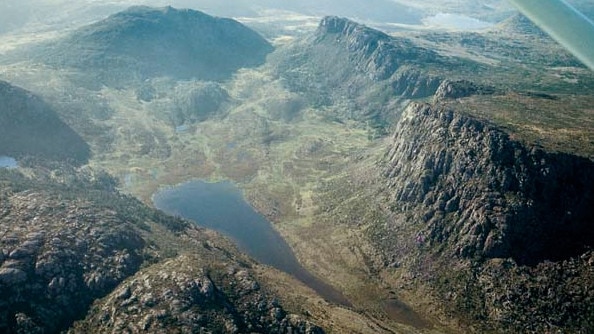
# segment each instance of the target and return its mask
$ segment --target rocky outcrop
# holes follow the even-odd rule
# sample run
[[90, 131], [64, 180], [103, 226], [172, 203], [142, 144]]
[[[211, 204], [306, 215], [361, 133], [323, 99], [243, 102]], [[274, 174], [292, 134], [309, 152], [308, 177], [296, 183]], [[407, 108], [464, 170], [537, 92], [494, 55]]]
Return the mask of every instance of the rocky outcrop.
[[[424, 277], [451, 309], [481, 323], [482, 329], [497, 332], [588, 332], [594, 329], [592, 303], [594, 299], [594, 261], [591, 249], [594, 245], [594, 162], [588, 159], [563, 153], [551, 152], [516, 141], [496, 126], [439, 105], [412, 103], [404, 112], [396, 128], [392, 146], [387, 154], [383, 172], [394, 212], [404, 212], [406, 223], [399, 220], [392, 224], [409, 224], [405, 229], [402, 225], [392, 227], [394, 231], [416, 231], [405, 235], [391, 234], [385, 243], [399, 245], [415, 240], [417, 248], [410, 270], [418, 277]], [[384, 246], [384, 253], [397, 258], [403, 255]]]
[[475, 95], [493, 95], [497, 90], [493, 87], [486, 86], [482, 86], [470, 81], [466, 80], [459, 80], [453, 81], [447, 79], [440, 83], [440, 84], [435, 92], [434, 101], [438, 102], [447, 99], [455, 99], [467, 97]]
[[253, 262], [223, 242], [193, 225], [150, 209], [136, 200], [116, 193], [114, 180], [104, 173], [75, 171], [66, 167], [60, 170], [30, 170], [27, 178], [17, 170], [0, 170], [0, 325], [0, 333], [53, 333], [69, 330], [73, 333], [106, 332], [167, 332], [181, 329], [185, 332], [215, 332], [324, 333], [321, 329], [297, 316], [287, 313], [273, 295], [262, 288], [252, 272]]
[[324, 333], [321, 329], [312, 324], [297, 317], [287, 314], [276, 300], [265, 293], [247, 269], [236, 264], [222, 263], [216, 268], [204, 268], [201, 264], [201, 260], [189, 255], [184, 255], [141, 271], [106, 297], [95, 305], [88, 318], [77, 324], [69, 333], [86, 333], [90, 331], [107, 332], [118, 332], [129, 331], [133, 333], [158, 332], [173, 328], [182, 332], [240, 333]]
[[44, 101], [30, 92], [12, 85], [6, 82], [0, 81], [0, 156], [5, 155], [20, 158], [27, 156], [60, 161], [67, 160], [74, 164], [81, 164], [86, 162], [90, 155], [90, 149], [88, 144], [73, 130], [61, 120], [56, 112]]
[[541, 149], [526, 147], [521, 143], [510, 140], [509, 136], [495, 127], [453, 111], [421, 104], [412, 104], [405, 112], [395, 132], [394, 145], [388, 156], [389, 161], [386, 170], [395, 201], [423, 207], [428, 237], [432, 240], [450, 244], [458, 255], [466, 257], [511, 257], [520, 263], [533, 264], [546, 260], [562, 260], [578, 255], [593, 245], [594, 209], [594, 163], [587, 159], [560, 153], [547, 153]]
[[334, 17], [326, 17], [321, 21], [316, 34], [316, 42], [320, 43], [325, 39], [329, 39], [348, 51], [357, 70], [367, 73], [368, 76], [374, 80], [383, 80], [388, 78], [398, 69], [399, 65], [397, 55], [394, 51], [394, 47], [391, 42], [391, 37], [377, 30], [372, 29], [344, 18]]
[[391, 86], [395, 95], [413, 99], [431, 96], [436, 92], [442, 83], [441, 79], [437, 77], [424, 75], [420, 71], [412, 70], [407, 70], [403, 71], [399, 71], [392, 79]]
[[374, 81], [386, 80], [393, 76], [398, 69], [407, 64], [435, 63], [441, 60], [441, 56], [434, 52], [417, 46], [403, 38], [394, 38], [384, 33], [349, 20], [344, 18], [334, 17], [326, 17], [321, 21], [316, 34], [316, 43], [321, 44], [329, 42], [345, 50], [348, 54], [349, 59], [355, 70], [364, 74]]
[[23, 329], [22, 319], [26, 319], [27, 328], [37, 328], [41, 331], [56, 332], [82, 315], [94, 299], [107, 293], [128, 276], [137, 271], [144, 259], [142, 254], [145, 243], [137, 231], [114, 212], [95, 210], [90, 202], [82, 201], [61, 201], [38, 192], [24, 192], [4, 198], [1, 205], [0, 231], [1, 239], [0, 293], [3, 297], [0, 309], [0, 331], [5, 332], [16, 332]]

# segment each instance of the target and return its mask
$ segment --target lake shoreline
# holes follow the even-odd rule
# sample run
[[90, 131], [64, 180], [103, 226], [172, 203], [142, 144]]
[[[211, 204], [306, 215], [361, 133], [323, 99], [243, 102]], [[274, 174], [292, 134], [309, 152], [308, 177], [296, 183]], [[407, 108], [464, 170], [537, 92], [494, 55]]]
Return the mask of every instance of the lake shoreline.
[[151, 196], [151, 201], [156, 208], [166, 213], [184, 218], [193, 221], [199, 226], [217, 231], [232, 239], [241, 251], [246, 253], [257, 261], [287, 273], [296, 278], [312, 289], [329, 302], [351, 308], [352, 304], [341, 292], [303, 268], [295, 256], [291, 248], [286, 241], [267, 219], [247, 202], [242, 192], [235, 184], [228, 180], [218, 180], [213, 182], [206, 180], [196, 179], [173, 186], [162, 187]]

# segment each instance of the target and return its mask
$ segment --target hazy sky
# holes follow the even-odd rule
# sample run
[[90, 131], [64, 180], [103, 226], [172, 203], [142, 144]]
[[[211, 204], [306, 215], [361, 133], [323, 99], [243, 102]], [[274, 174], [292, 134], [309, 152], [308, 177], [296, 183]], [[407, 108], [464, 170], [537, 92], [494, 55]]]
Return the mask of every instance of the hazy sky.
[[449, 8], [455, 14], [463, 14], [462, 9], [476, 15], [499, 11], [501, 0], [493, 0], [465, 1], [467, 6], [460, 6], [460, 1], [398, 0], [303, 0], [299, 1], [281, 0], [236, 0], [230, 1], [210, 0], [46, 0], [0, 0], [0, 33], [25, 29], [38, 30], [51, 26], [63, 28], [76, 26], [102, 18], [112, 13], [133, 5], [171, 6], [199, 9], [213, 15], [233, 17], [250, 16], [257, 16], [266, 9], [280, 9], [314, 16], [333, 15], [345, 16], [364, 21], [403, 23], [413, 24], [420, 23], [421, 19], [441, 13], [445, 14], [450, 13]]
[[[364, 22], [420, 24], [426, 24], [438, 26], [446, 26], [450, 24], [474, 27], [484, 26], [484, 22], [500, 20], [510, 15], [514, 8], [506, 1], [501, 0], [330, 0], [201, 0], [23, 0], [0, 0], [0, 33], [20, 31], [41, 31], [54, 29], [73, 28], [102, 18], [133, 5], [169, 6], [198, 9], [213, 15], [232, 17], [256, 17], [264, 13], [266, 9], [284, 10], [297, 13], [315, 16], [332, 15], [346, 16]], [[594, 10], [594, 0], [571, 0], [570, 2]]]

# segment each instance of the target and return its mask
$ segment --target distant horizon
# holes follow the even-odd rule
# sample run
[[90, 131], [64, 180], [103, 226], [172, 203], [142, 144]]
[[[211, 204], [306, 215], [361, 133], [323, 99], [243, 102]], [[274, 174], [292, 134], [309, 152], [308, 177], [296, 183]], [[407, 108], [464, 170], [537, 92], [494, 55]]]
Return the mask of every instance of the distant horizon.
[[[236, 18], [254, 18], [266, 16], [272, 10], [303, 15], [321, 17], [328, 15], [341, 16], [364, 22], [383, 24], [403, 24], [426, 25], [425, 21], [429, 19], [431, 25], [438, 28], [448, 28], [448, 24], [438, 24], [430, 18], [439, 15], [460, 15], [472, 20], [482, 21], [489, 20], [486, 16], [501, 17], [500, 8], [506, 8], [499, 5], [486, 6], [482, 15], [475, 10], [475, 6], [467, 6], [473, 10], [465, 11], [458, 5], [447, 11], [447, 6], [396, 0], [375, 0], [361, 4], [355, 0], [343, 1], [278, 1], [266, 0], [246, 1], [242, 0], [234, 1], [232, 7], [224, 2], [209, 0], [190, 1], [186, 0], [116, 0], [106, 3], [90, 0], [76, 2], [45, 0], [24, 0], [16, 4], [8, 1], [0, 4], [0, 36], [7, 33], [48, 31], [53, 28], [57, 29], [72, 28], [96, 21], [132, 6], [144, 5], [154, 7], [171, 6], [177, 8], [188, 8], [203, 11], [211, 15]], [[487, 3], [502, 3], [504, 0], [492, 0]]]

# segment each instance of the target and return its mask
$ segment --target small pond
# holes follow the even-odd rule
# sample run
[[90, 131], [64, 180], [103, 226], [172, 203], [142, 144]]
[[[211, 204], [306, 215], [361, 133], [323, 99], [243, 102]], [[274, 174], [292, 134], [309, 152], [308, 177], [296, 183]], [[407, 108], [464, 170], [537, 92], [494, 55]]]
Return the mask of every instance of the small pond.
[[161, 190], [152, 197], [155, 207], [169, 214], [179, 216], [194, 221], [201, 226], [218, 231], [234, 240], [240, 249], [261, 263], [266, 264], [292, 275], [307, 285], [328, 301], [347, 306], [351, 306], [350, 302], [338, 291], [331, 286], [310, 273], [300, 265], [288, 244], [263, 216], [247, 203], [239, 189], [232, 183], [227, 181], [211, 183], [198, 180], [185, 183], [174, 187]]
[[495, 24], [488, 22], [484, 21], [474, 18], [458, 14], [446, 13], [437, 13], [436, 15], [423, 19], [425, 25], [430, 26], [436, 28], [448, 29], [463, 30], [476, 30], [485, 29], [493, 26]]
[[0, 168], [14, 168], [18, 167], [18, 163], [17, 162], [14, 158], [0, 155]]

